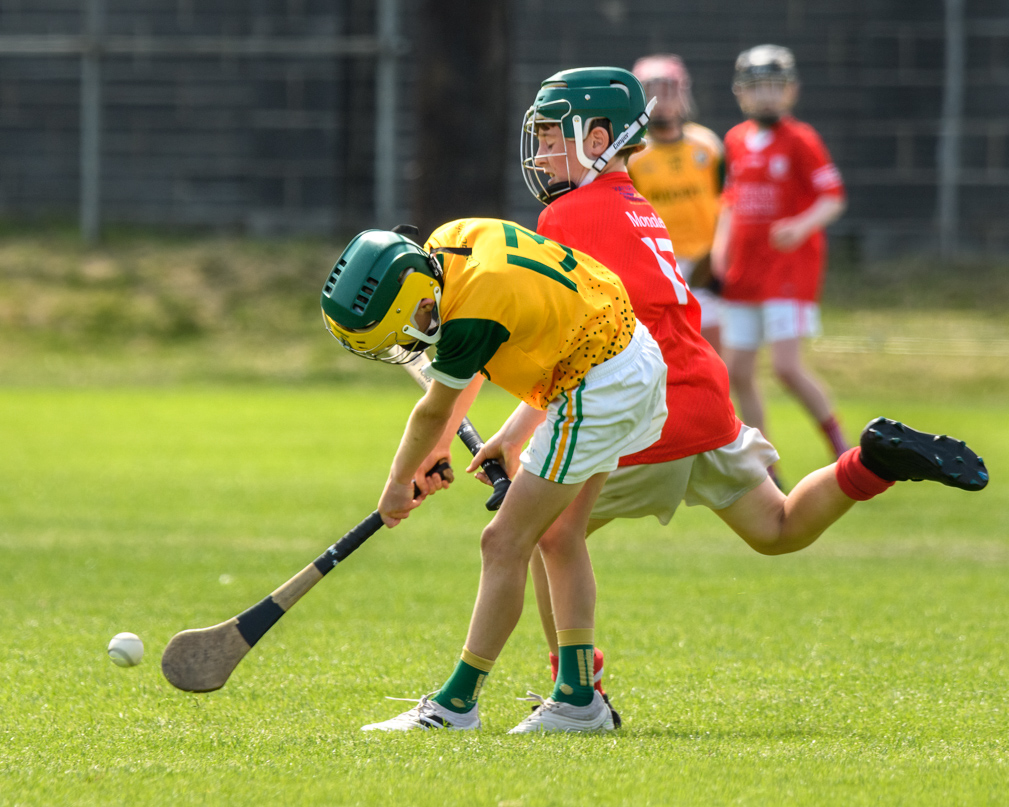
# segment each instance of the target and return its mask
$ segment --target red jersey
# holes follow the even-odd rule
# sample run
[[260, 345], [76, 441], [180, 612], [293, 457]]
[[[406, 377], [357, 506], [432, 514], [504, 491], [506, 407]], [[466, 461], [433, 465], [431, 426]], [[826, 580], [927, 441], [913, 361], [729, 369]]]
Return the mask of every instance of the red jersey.
[[822, 195], [845, 196], [842, 180], [818, 134], [808, 125], [787, 116], [771, 129], [760, 129], [754, 121], [743, 122], [728, 132], [725, 139], [727, 178], [723, 201], [732, 208], [729, 263], [723, 287], [723, 296], [730, 300], [755, 303], [771, 299], [818, 300], [822, 281], [827, 239], [822, 231], [815, 232], [793, 252], [781, 252], [770, 245], [770, 226], [777, 220], [794, 216], [806, 210]]
[[620, 459], [620, 466], [665, 462], [719, 448], [735, 440], [740, 428], [730, 399], [727, 369], [709, 343], [700, 335], [700, 308], [677, 269], [667, 229], [650, 204], [636, 191], [627, 172], [611, 172], [599, 176], [591, 184], [569, 192], [556, 199], [539, 214], [537, 233], [586, 253], [617, 274], [624, 283], [637, 318], [644, 323], [660, 347], [667, 366], [667, 404], [669, 412], [660, 440], [645, 450]]

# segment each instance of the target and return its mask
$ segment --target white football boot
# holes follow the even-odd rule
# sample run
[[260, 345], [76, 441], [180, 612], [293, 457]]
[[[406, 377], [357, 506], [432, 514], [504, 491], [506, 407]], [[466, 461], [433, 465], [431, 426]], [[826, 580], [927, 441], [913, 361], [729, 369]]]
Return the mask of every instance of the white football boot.
[[615, 729], [610, 709], [599, 692], [594, 690], [592, 702], [585, 706], [576, 706], [549, 698], [545, 699], [531, 692], [526, 700], [539, 701], [540, 706], [508, 733], [515, 734], [541, 732], [582, 732], [609, 731]]
[[[395, 717], [388, 720], [363, 726], [361, 731], [406, 731], [415, 729], [428, 730], [432, 729], [475, 730], [481, 727], [477, 705], [467, 712], [459, 713], [450, 710], [431, 700], [426, 696], [422, 696], [415, 707]], [[402, 698], [389, 698], [393, 700], [413, 700]]]

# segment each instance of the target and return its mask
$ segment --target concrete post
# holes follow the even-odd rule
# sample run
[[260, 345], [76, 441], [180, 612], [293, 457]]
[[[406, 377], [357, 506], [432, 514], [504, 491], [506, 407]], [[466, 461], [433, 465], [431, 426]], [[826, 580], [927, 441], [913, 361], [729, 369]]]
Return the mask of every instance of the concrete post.
[[937, 212], [940, 254], [947, 259], [954, 256], [959, 252], [959, 191], [961, 160], [960, 149], [963, 108], [965, 60], [964, 31], [964, 0], [945, 0], [945, 29], [946, 33], [945, 64], [945, 78], [942, 117], [937, 159], [938, 167], [938, 199]]
[[388, 228], [396, 225], [397, 207], [396, 100], [397, 54], [398, 50], [397, 31], [399, 5], [398, 0], [377, 0], [377, 32], [378, 53], [376, 67], [376, 91], [374, 177], [374, 213], [376, 226]]
[[87, 0], [84, 12], [84, 46], [82, 50], [81, 75], [80, 144], [80, 226], [82, 238], [89, 243], [96, 243], [100, 237], [101, 223], [101, 149], [102, 109], [101, 88], [101, 38], [104, 31], [105, 0]]

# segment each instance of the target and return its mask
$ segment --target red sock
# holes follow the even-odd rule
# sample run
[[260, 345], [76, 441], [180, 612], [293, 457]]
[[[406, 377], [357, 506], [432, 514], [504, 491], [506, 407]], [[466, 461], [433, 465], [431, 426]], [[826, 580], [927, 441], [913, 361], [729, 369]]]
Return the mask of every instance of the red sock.
[[891, 487], [895, 483], [883, 479], [868, 469], [861, 461], [861, 450], [859, 446], [845, 451], [838, 459], [835, 472], [837, 481], [843, 493], [855, 501], [864, 501], [870, 499]]
[[840, 458], [847, 450], [848, 446], [835, 416], [831, 415], [824, 421], [820, 423], [820, 427], [831, 445], [836, 457]]
[[[603, 694], [602, 681], [602, 677], [604, 665], [604, 659], [603, 652], [598, 648], [594, 648], [594, 688]], [[551, 652], [549, 655], [551, 667], [552, 680], [556, 682], [559, 669], [559, 657]]]

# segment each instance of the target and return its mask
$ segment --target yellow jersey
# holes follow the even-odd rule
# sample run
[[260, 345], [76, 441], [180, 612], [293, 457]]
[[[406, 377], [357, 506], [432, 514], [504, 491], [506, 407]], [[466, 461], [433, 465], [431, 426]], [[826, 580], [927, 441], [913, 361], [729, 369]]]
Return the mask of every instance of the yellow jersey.
[[720, 205], [719, 200], [724, 180], [724, 151], [721, 141], [711, 130], [693, 123], [685, 123], [681, 140], [669, 143], [648, 141], [646, 149], [631, 157], [628, 170], [636, 190], [650, 202], [667, 227], [676, 257], [696, 262], [710, 252]]
[[562, 245], [514, 223], [497, 219], [473, 218], [448, 223], [435, 230], [424, 247], [444, 263], [444, 287], [439, 309], [443, 329], [429, 373], [434, 379], [455, 388], [463, 388], [478, 373], [535, 408], [544, 410], [555, 397], [578, 386], [591, 368], [620, 353], [630, 343], [636, 323], [627, 292], [617, 276], [589, 256]]

